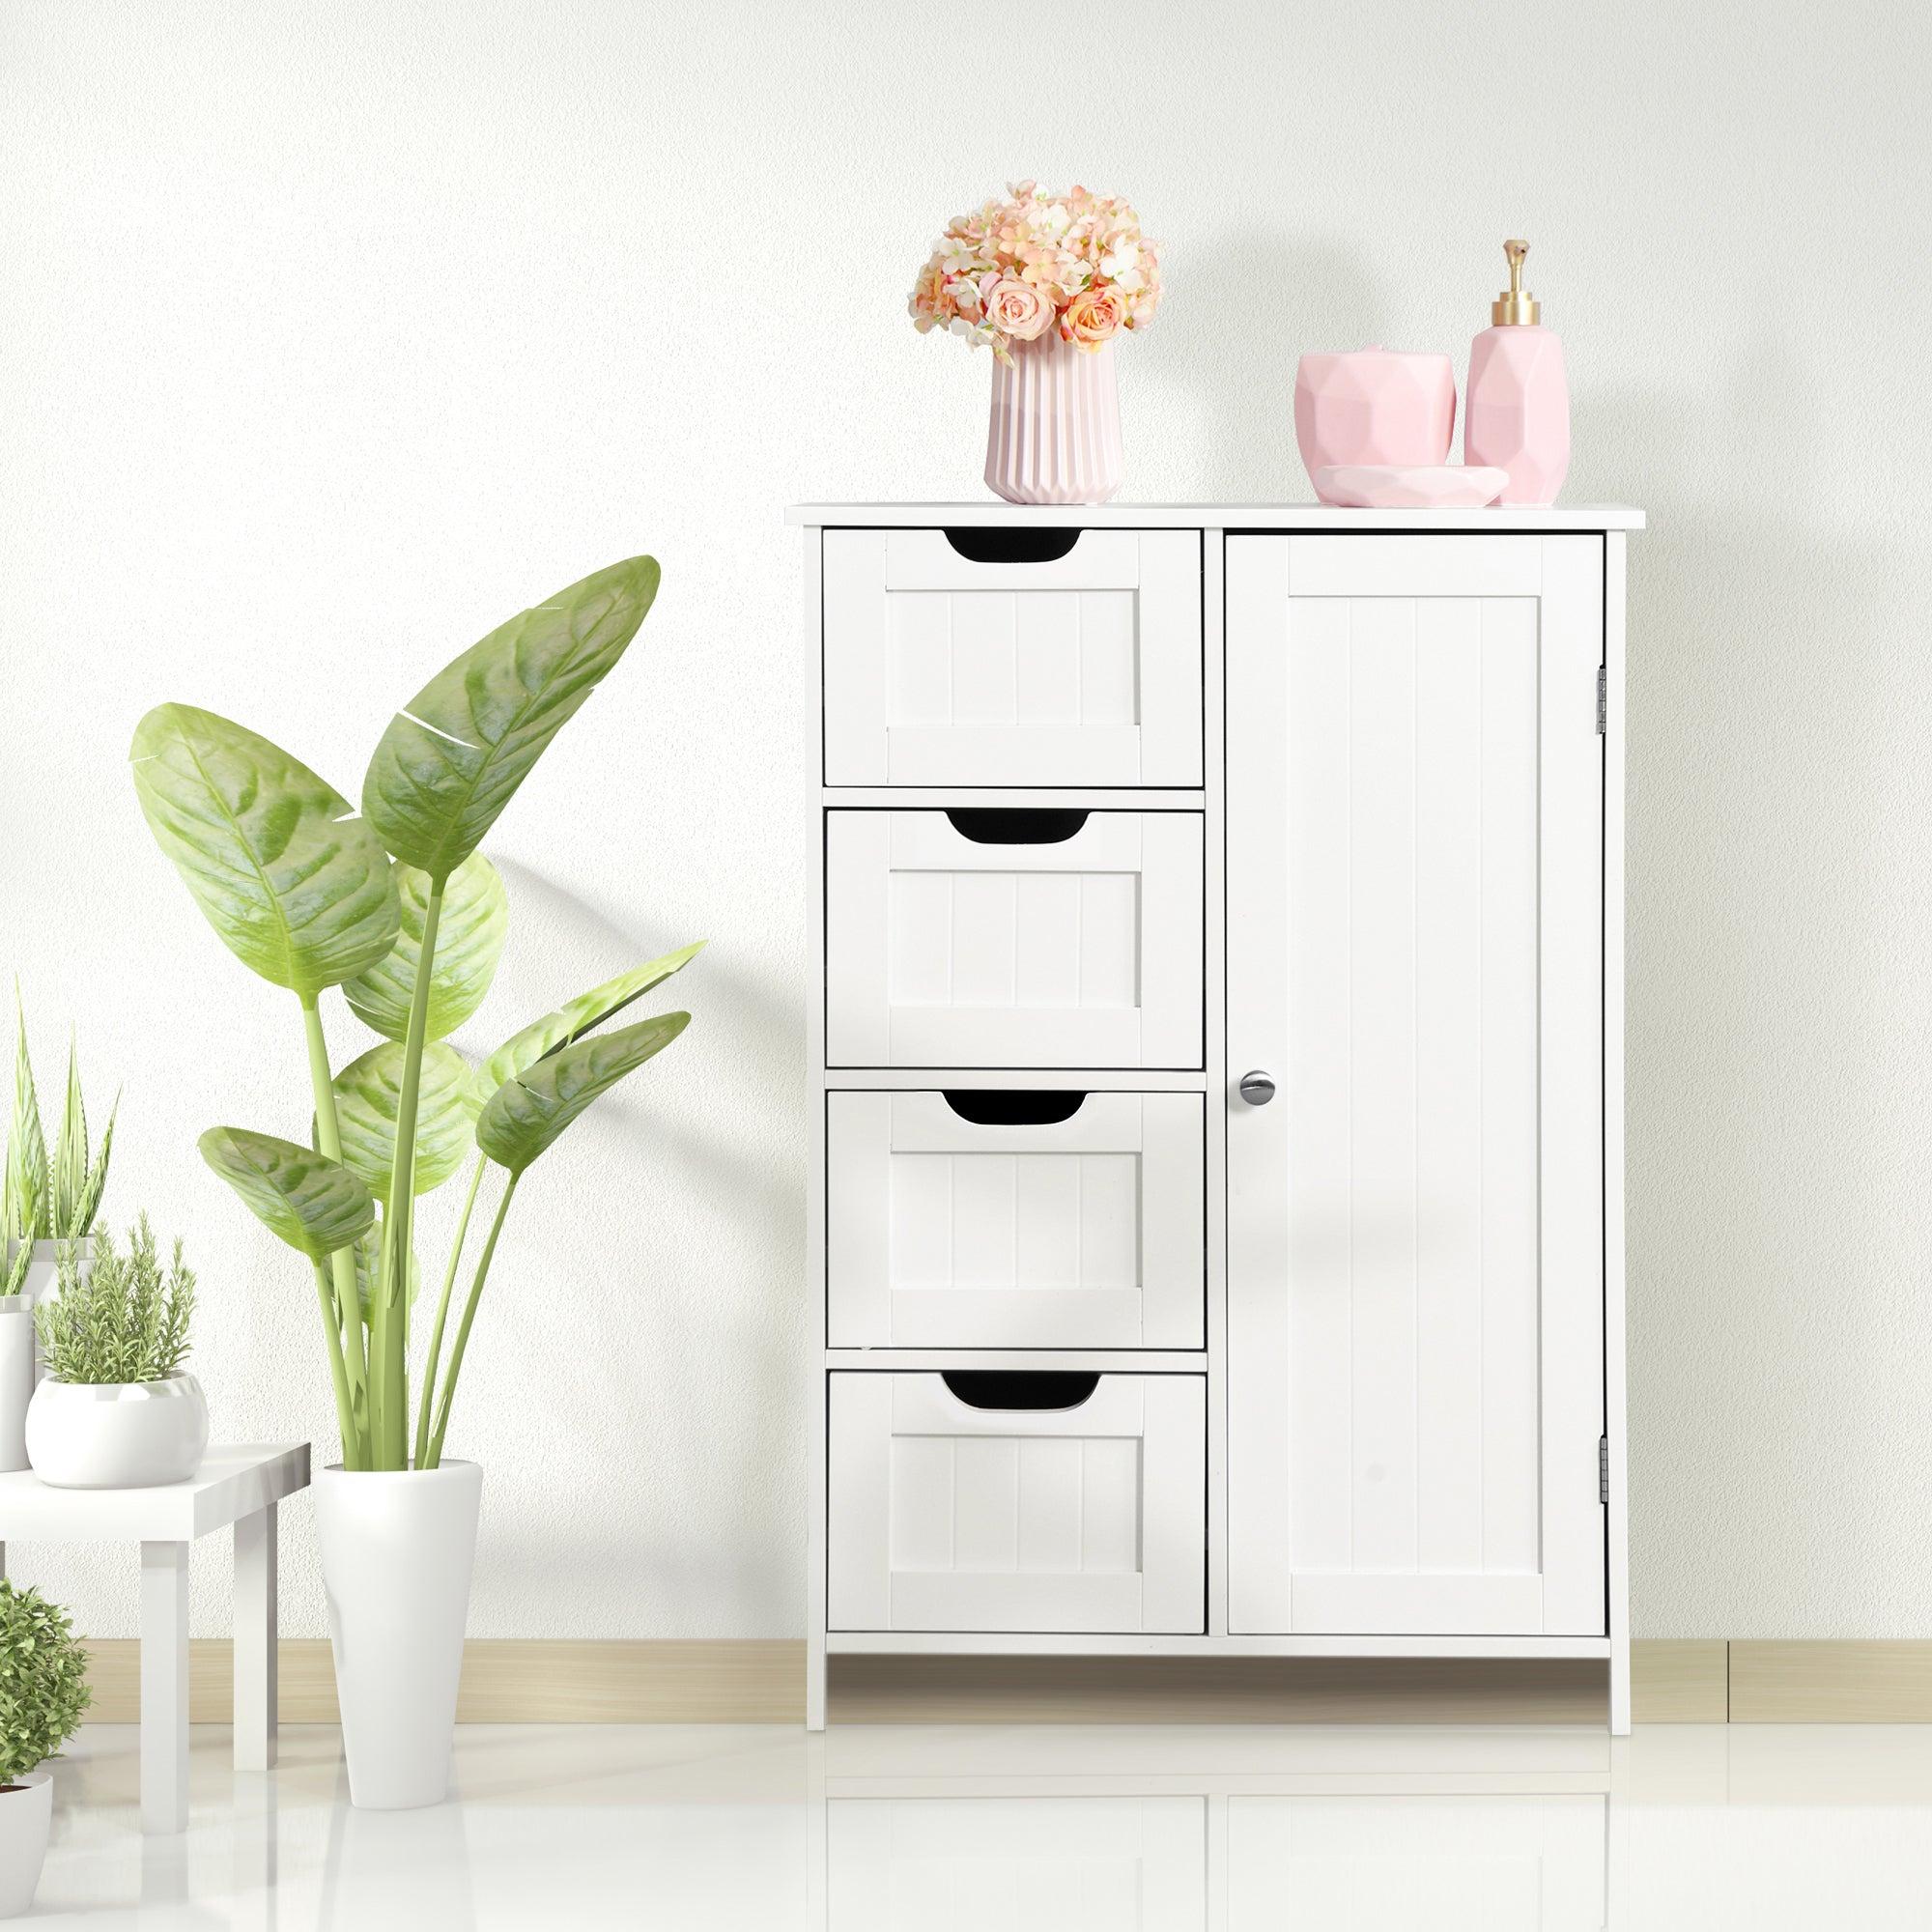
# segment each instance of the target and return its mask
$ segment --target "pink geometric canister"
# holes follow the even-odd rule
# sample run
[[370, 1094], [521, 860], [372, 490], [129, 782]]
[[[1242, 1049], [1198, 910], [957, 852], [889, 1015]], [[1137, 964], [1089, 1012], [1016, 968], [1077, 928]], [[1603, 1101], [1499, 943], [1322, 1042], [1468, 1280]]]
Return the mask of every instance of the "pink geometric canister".
[[1445, 464], [1452, 443], [1456, 412], [1456, 393], [1451, 359], [1443, 354], [1396, 352], [1374, 348], [1352, 352], [1303, 355], [1294, 385], [1294, 423], [1299, 451], [1313, 483], [1319, 470], [1333, 467], [1386, 466], [1416, 467]]
[[1009, 502], [1066, 505], [1105, 503], [1120, 490], [1124, 469], [1112, 342], [1091, 352], [1073, 347], [1051, 328], [1035, 342], [1011, 342], [1012, 366], [995, 359], [984, 480], [996, 494]]

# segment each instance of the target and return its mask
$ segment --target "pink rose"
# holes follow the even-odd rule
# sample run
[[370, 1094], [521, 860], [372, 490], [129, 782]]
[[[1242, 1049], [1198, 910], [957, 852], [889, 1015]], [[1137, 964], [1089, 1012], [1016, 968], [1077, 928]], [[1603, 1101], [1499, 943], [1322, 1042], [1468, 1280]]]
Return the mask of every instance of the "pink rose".
[[1005, 276], [993, 285], [985, 304], [988, 318], [1003, 334], [1016, 341], [1032, 341], [1040, 336], [1053, 321], [1054, 311], [1050, 302], [1031, 283], [1013, 276]]
[[1124, 306], [1119, 292], [1111, 287], [1090, 287], [1073, 297], [1061, 320], [1061, 333], [1064, 339], [1088, 352], [1095, 352], [1116, 334], [1124, 322]]

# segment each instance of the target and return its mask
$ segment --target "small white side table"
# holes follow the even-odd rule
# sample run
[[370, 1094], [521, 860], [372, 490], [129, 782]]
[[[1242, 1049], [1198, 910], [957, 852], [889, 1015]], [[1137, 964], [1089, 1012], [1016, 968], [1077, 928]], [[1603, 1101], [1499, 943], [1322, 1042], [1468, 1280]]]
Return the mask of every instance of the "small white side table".
[[0, 1473], [0, 1576], [8, 1541], [139, 1542], [141, 1565], [140, 1713], [141, 1796], [143, 1831], [154, 1835], [180, 1833], [187, 1824], [188, 1712], [188, 1555], [192, 1541], [232, 1523], [234, 1530], [234, 1759], [238, 1770], [268, 1770], [275, 1762], [277, 1674], [277, 1504], [310, 1483], [309, 1444], [211, 1446], [196, 1476], [183, 1483], [145, 1489], [77, 1490], [50, 1488], [29, 1471]]

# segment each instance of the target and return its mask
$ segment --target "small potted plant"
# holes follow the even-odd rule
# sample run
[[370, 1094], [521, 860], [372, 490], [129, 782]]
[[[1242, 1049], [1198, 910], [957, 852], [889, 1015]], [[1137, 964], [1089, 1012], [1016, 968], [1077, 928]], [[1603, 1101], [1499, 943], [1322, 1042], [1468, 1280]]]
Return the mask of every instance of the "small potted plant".
[[16, 1917], [30, 1907], [41, 1876], [48, 1839], [51, 1806], [51, 1778], [40, 1767], [72, 1736], [91, 1696], [85, 1679], [87, 1657], [73, 1638], [68, 1613], [34, 1591], [0, 1579], [0, 1917]]
[[164, 1272], [149, 1218], [143, 1213], [123, 1251], [104, 1227], [95, 1237], [92, 1267], [84, 1276], [71, 1248], [61, 1254], [59, 1296], [35, 1310], [35, 1321], [48, 1368], [29, 1406], [25, 1433], [29, 1462], [43, 1483], [62, 1488], [142, 1488], [185, 1480], [198, 1469], [209, 1436], [206, 1401], [196, 1379], [180, 1369], [187, 1354], [195, 1278], [176, 1240], [171, 1266]]
[[59, 1246], [87, 1241], [99, 1209], [112, 1153], [115, 1113], [111, 1113], [98, 1151], [92, 1151], [74, 1047], [70, 1043], [65, 1098], [58, 1140], [48, 1151], [27, 1045], [24, 1017], [19, 1011], [16, 994], [16, 1038], [14, 1105], [0, 1205], [0, 1226], [5, 1233], [4, 1281], [0, 1281], [0, 1294], [40, 1299], [54, 1283]]

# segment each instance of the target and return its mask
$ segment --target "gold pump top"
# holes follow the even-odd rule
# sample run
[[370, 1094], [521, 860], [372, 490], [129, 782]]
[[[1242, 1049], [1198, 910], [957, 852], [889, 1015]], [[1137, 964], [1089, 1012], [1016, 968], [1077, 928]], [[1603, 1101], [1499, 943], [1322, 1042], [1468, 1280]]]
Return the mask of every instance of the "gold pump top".
[[1529, 246], [1526, 241], [1513, 239], [1505, 242], [1504, 246], [1509, 265], [1510, 287], [1492, 303], [1492, 321], [1494, 326], [1521, 326], [1539, 324], [1540, 304], [1521, 289], [1523, 262]]

